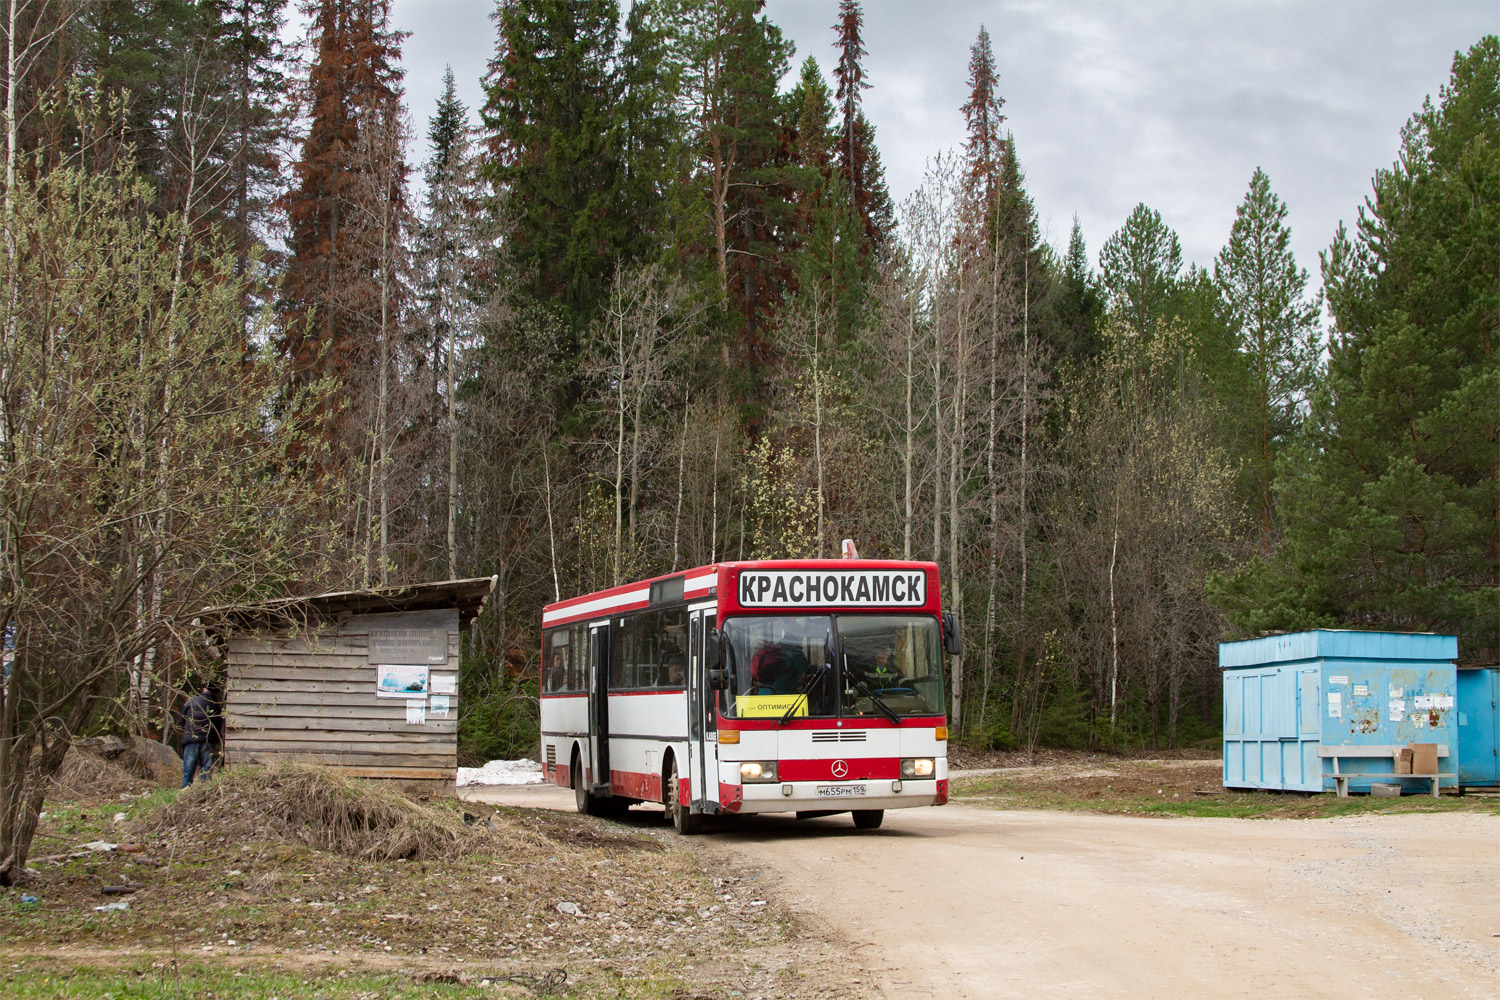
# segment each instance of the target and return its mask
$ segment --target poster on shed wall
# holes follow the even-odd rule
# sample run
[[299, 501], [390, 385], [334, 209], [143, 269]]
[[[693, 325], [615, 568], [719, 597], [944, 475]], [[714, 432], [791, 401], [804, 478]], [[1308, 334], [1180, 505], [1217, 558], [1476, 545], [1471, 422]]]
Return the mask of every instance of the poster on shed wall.
[[429, 691], [429, 667], [424, 665], [377, 664], [375, 668], [377, 684], [377, 696], [385, 698], [425, 698]]

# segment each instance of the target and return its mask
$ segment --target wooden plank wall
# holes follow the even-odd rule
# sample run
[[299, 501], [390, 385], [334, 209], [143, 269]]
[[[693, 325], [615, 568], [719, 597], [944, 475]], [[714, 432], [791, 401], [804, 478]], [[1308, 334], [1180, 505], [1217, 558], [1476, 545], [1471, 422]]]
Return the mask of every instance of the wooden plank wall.
[[458, 696], [451, 695], [448, 716], [434, 718], [429, 711], [425, 725], [406, 724], [406, 699], [376, 696], [376, 669], [367, 660], [370, 630], [378, 628], [419, 628], [448, 630], [448, 665], [431, 665], [429, 675], [457, 674], [459, 661], [459, 613], [453, 610], [354, 615], [321, 631], [231, 637], [228, 644], [228, 685], [226, 694], [225, 747], [229, 763], [266, 762], [286, 756], [339, 766], [354, 776], [454, 781], [456, 774]]

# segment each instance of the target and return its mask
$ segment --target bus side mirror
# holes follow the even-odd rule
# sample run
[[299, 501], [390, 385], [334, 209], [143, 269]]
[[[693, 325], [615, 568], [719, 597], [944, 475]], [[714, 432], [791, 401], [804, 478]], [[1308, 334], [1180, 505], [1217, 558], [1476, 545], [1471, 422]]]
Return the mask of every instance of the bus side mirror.
[[962, 654], [962, 638], [959, 624], [955, 614], [951, 612], [943, 612], [942, 617], [942, 624], [944, 649], [951, 656], [958, 656]]
[[710, 671], [719, 667], [722, 661], [721, 651], [722, 637], [719, 629], [713, 629], [709, 631], [706, 649], [706, 666]]
[[729, 682], [728, 671], [718, 668], [709, 670], [708, 677], [709, 686], [711, 690], [726, 690], [730, 687]]

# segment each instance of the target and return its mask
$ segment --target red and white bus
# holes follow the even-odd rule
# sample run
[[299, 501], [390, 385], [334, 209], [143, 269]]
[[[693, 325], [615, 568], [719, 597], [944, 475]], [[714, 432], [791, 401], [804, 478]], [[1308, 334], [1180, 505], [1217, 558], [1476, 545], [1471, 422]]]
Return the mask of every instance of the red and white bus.
[[605, 590], [548, 605], [543, 614], [541, 727], [544, 773], [558, 785], [573, 788], [580, 812], [608, 813], [638, 802], [661, 802], [683, 834], [701, 830], [704, 816], [791, 811], [802, 817], [848, 811], [861, 829], [879, 827], [885, 809], [945, 804], [948, 796], [942, 652], [959, 652], [957, 625], [941, 609], [938, 566], [929, 562], [845, 559], [727, 562]]

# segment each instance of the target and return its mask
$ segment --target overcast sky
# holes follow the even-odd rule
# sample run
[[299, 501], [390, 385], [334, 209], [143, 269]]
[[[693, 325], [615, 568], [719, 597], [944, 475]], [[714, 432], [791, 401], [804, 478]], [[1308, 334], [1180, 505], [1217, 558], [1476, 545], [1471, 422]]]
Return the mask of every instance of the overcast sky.
[[[1255, 167], [1263, 167], [1290, 211], [1294, 251], [1317, 283], [1319, 250], [1327, 247], [1341, 218], [1352, 224], [1375, 170], [1395, 160], [1401, 125], [1447, 80], [1453, 53], [1500, 29], [1500, 0], [1440, 0], [1436, 2], [1089, 2], [978, 0], [865, 0], [866, 115], [874, 125], [892, 196], [898, 205], [920, 184], [927, 160], [939, 151], [963, 146], [969, 50], [982, 24], [990, 31], [1008, 119], [1047, 240], [1062, 250], [1077, 212], [1092, 259], [1139, 201], [1157, 209], [1182, 238], [1185, 261], [1209, 264], [1222, 246]], [[446, 64], [452, 64], [462, 96], [477, 121], [479, 82], [495, 46], [490, 0], [394, 0], [395, 27], [412, 32], [403, 49], [409, 105], [425, 152], [425, 133]], [[768, 0], [765, 12], [797, 46], [788, 86], [806, 55], [815, 56], [827, 75], [834, 56], [836, 0]]]

